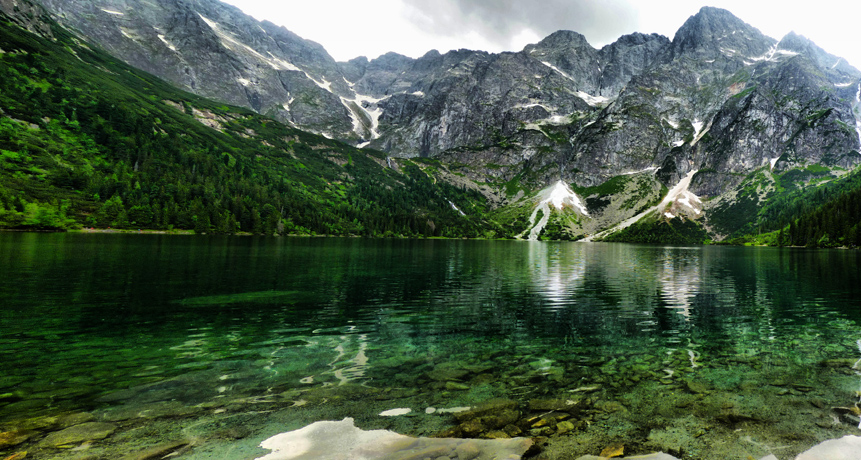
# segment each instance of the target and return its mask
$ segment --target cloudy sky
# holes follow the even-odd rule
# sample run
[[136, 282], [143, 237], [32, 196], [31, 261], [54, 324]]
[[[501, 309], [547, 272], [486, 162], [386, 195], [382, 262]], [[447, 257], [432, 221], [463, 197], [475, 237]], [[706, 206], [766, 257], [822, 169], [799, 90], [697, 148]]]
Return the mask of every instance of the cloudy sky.
[[595, 48], [611, 43], [621, 35], [633, 32], [658, 33], [671, 38], [686, 19], [706, 5], [724, 8], [776, 40], [790, 31], [806, 36], [830, 53], [846, 58], [854, 67], [861, 68], [861, 5], [858, 0], [819, 0], [792, 7], [793, 2], [764, 0], [715, 0], [708, 2], [691, 0], [422, 0], [223, 0], [239, 7], [252, 16], [281, 25], [303, 37], [321, 43], [336, 60], [343, 61], [359, 56], [374, 58], [391, 50], [412, 57], [417, 57], [434, 48], [441, 52], [461, 48], [491, 51], [518, 51], [557, 30], [566, 29], [581, 32]]

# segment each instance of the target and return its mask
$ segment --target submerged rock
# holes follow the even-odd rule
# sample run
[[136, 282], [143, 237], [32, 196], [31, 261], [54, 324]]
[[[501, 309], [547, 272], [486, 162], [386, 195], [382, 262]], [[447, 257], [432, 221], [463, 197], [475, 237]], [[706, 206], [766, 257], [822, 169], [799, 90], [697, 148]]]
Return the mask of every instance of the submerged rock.
[[257, 460], [316, 460], [324, 458], [361, 459], [373, 460], [377, 459], [422, 460], [426, 458], [446, 458], [464, 460], [487, 460], [499, 458], [517, 460], [532, 447], [533, 441], [522, 438], [492, 440], [415, 438], [384, 430], [365, 431], [355, 427], [352, 417], [340, 421], [324, 421], [314, 423], [301, 429], [273, 436], [261, 442], [260, 447], [273, 451]]
[[104, 439], [113, 433], [118, 427], [112, 423], [90, 422], [78, 425], [56, 432], [50, 434], [38, 444], [41, 447], [56, 447], [73, 444], [86, 441], [90, 441]]
[[829, 440], [824, 442], [797, 456], [795, 460], [861, 460], [861, 437], [848, 435], [842, 438]]
[[[848, 435], [842, 438], [829, 440], [825, 441], [798, 455], [794, 460], [861, 460], [861, 437]], [[660, 452], [643, 456], [625, 457], [618, 457], [619, 460], [631, 459], [644, 460], [680, 460], [668, 454]], [[576, 460], [597, 460], [606, 459], [606, 457], [600, 457], [591, 455], [587, 455], [576, 458]], [[778, 460], [774, 455], [769, 455], [759, 460]]]
[[27, 440], [30, 436], [28, 433], [16, 431], [10, 431], [8, 432], [0, 432], [0, 449], [3, 449], [20, 444]]

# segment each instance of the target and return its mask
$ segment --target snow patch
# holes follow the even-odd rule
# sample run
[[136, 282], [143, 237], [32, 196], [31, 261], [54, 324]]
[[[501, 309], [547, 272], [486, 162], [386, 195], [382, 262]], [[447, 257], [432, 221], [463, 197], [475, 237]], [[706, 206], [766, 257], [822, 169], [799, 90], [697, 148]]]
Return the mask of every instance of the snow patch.
[[[235, 80], [243, 86], [247, 87], [252, 83], [247, 79], [243, 78], [239, 78]], [[289, 109], [290, 108], [286, 109], [289, 110]]]
[[448, 200], [447, 200], [450, 205], [452, 208], [454, 210], [461, 214], [462, 216], [466, 216], [464, 212], [459, 209], [452, 201]]
[[514, 106], [513, 108], [516, 109], [526, 109], [536, 107], [540, 107], [550, 113], [553, 113], [556, 109], [540, 103], [531, 103], [527, 104], [519, 104]]
[[176, 52], [178, 51], [176, 47], [169, 41], [166, 39], [165, 35], [161, 34], [157, 34], [158, 38], [172, 51]]
[[412, 93], [409, 93], [414, 96], [420, 97], [424, 97], [425, 95], [426, 94], [421, 91], [416, 91]]
[[711, 125], [704, 128], [705, 124], [700, 121], [695, 119], [692, 123], [695, 133], [694, 138], [690, 144], [693, 147], [710, 129]]
[[838, 59], [835, 63], [831, 68], [831, 69], [835, 69], [840, 63], [842, 60], [842, 58], [838, 58]]
[[856, 119], [856, 131], [858, 135], [859, 139], [859, 143], [861, 143], [861, 83], [859, 83], [858, 90], [856, 94], [855, 102], [852, 108], [853, 110], [853, 114]]
[[276, 57], [269, 51], [268, 53], [271, 59], [263, 58], [272, 68], [276, 70], [296, 71], [300, 71], [302, 70], [291, 63], [283, 60]]
[[[349, 111], [353, 124], [353, 129], [355, 133], [364, 139], [366, 130], [370, 135], [370, 140], [378, 139], [381, 136], [379, 130], [379, 119], [384, 110], [376, 104], [391, 97], [389, 96], [379, 98], [358, 94], [357, 93], [353, 99], [349, 99], [344, 97], [340, 97], [342, 103]], [[369, 119], [370, 125], [366, 124]]]
[[637, 171], [628, 172], [622, 173], [625, 175], [629, 175], [640, 174], [640, 173], [656, 171], [658, 170], [658, 167], [650, 167]]
[[[587, 210], [581, 199], [561, 180], [552, 186], [546, 188], [539, 192], [538, 198], [541, 200], [532, 213], [530, 217], [530, 230], [528, 240], [537, 241], [541, 232], [549, 221], [551, 211], [550, 207], [551, 205], [558, 210], [562, 210], [566, 206], [574, 208], [582, 215], [586, 217], [590, 217]], [[543, 213], [542, 217], [536, 224], [535, 220], [540, 209]]]
[[765, 54], [757, 57], [748, 57], [751, 61], [758, 62], [763, 61], [767, 62], [771, 62], [776, 61], [778, 56], [784, 56], [789, 57], [798, 55], [799, 53], [787, 50], [778, 49], [778, 44], [774, 44]]
[[331, 93], [332, 91], [331, 87], [332, 83], [328, 81], [324, 78], [322, 78], [322, 82], [320, 82], [315, 79], [311, 77], [306, 73], [306, 76], [310, 79], [319, 87]]
[[120, 16], [124, 16], [124, 13], [112, 10], [105, 9], [101, 9], [101, 11], [102, 11], [109, 14], [114, 15]]
[[837, 87], [848, 87], [853, 85], [855, 83], [853, 82], [848, 82], [844, 83], [835, 83], [834, 86]]
[[366, 147], [371, 143], [370, 141], [366, 141], [366, 142], [361, 143], [356, 146], [357, 148], [362, 149]]
[[692, 123], [693, 126], [695, 131], [695, 137], [698, 137], [703, 128], [704, 124], [704, 123], [698, 120], [694, 120]]
[[[251, 47], [243, 43], [230, 33], [222, 29], [216, 21], [211, 20], [199, 13], [198, 15], [213, 31], [219, 38], [224, 46], [236, 52], [245, 51], [247, 56], [249, 55], [268, 65], [274, 70], [301, 71], [301, 69], [290, 63], [274, 56], [270, 51], [268, 58]], [[306, 76], [319, 85], [321, 84], [306, 74]]]
[[770, 162], [770, 168], [773, 170], [780, 157], [776, 157], [769, 160]]
[[560, 210], [567, 205], [578, 209], [582, 215], [589, 216], [588, 211], [578, 196], [564, 182], [559, 180], [548, 193], [546, 188], [542, 193], [543, 202], [552, 204], [557, 210]]
[[684, 140], [679, 140], [672, 143], [674, 147], [679, 147], [685, 144]]
[[702, 201], [694, 194], [688, 190], [690, 184], [692, 179], [698, 170], [693, 170], [686, 175], [680, 182], [669, 191], [667, 195], [658, 206], [658, 209], [665, 209], [675, 204], [679, 204], [686, 207], [692, 211], [697, 215], [701, 214], [702, 210]]
[[290, 110], [290, 106], [295, 100], [295, 98], [291, 97], [288, 101], [282, 104], [282, 106], [285, 110], [289, 112]]
[[541, 61], [542, 64], [550, 68], [566, 78], [572, 81], [576, 82], [576, 80], [565, 72], [550, 63], [545, 61]]
[[575, 94], [578, 97], [582, 99], [589, 105], [595, 107], [604, 106], [611, 101], [609, 98], [601, 96], [593, 96], [587, 93], [580, 91], [576, 91]]

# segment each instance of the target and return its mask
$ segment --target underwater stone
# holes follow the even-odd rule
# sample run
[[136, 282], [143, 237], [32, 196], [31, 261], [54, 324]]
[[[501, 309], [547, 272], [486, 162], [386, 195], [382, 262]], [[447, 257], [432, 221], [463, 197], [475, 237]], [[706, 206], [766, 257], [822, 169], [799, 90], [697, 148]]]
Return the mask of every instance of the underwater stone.
[[568, 421], [564, 421], [557, 423], [557, 427], [556, 425], [558, 435], [559, 434], [565, 434], [574, 430], [575, 426], [572, 422]]
[[[615, 457], [619, 460], [633, 459], [640, 460], [679, 460], [679, 459], [670, 455], [663, 453], [655, 453], [647, 455], [632, 457]], [[576, 460], [606, 460], [606, 457], [602, 457], [590, 455], [586, 455], [577, 458]]]
[[121, 460], [148, 460], [161, 459], [170, 454], [176, 455], [175, 452], [189, 445], [189, 441], [177, 441], [159, 445], [134, 453], [122, 457]]
[[582, 400], [558, 399], [534, 399], [529, 401], [529, 409], [533, 411], [552, 411], [565, 412], [575, 414], [580, 412], [582, 408]]
[[445, 389], [448, 390], [468, 390], [471, 388], [467, 385], [451, 381], [447, 381], [445, 385]]
[[409, 408], [395, 408], [397, 409], [392, 409], [381, 412], [379, 415], [384, 417], [399, 416], [409, 414], [412, 410]]
[[427, 377], [436, 381], [444, 381], [459, 380], [468, 375], [470, 372], [459, 367], [456, 367], [451, 364], [444, 363], [437, 366], [432, 370], [427, 373]]
[[99, 440], [107, 437], [113, 433], [118, 426], [112, 423], [93, 422], [89, 422], [78, 425], [56, 432], [50, 434], [38, 444], [41, 447], [55, 447], [87, 441]]
[[0, 449], [3, 449], [20, 444], [30, 438], [28, 434], [16, 431], [11, 431], [9, 432], [4, 432], [0, 433]]
[[829, 440], [817, 445], [797, 456], [795, 460], [861, 460], [861, 437], [848, 435], [842, 438]]
[[352, 418], [346, 418], [341, 421], [327, 421], [317, 422], [298, 430], [276, 435], [261, 442], [260, 447], [271, 450], [271, 453], [256, 460], [317, 460], [325, 458], [358, 458], [370, 460], [374, 459], [397, 458], [401, 460], [420, 460], [443, 457], [455, 458], [462, 452], [466, 454], [462, 457], [471, 460], [487, 460], [495, 458], [517, 460], [532, 447], [533, 443], [530, 439], [519, 438], [502, 440], [472, 440], [433, 438], [413, 438], [389, 431], [381, 430], [364, 431], [356, 427]]
[[455, 414], [456, 419], [460, 422], [504, 411], [509, 409], [513, 409], [517, 407], [517, 402], [512, 400], [504, 399], [493, 399], [481, 403], [468, 411], [460, 412]]

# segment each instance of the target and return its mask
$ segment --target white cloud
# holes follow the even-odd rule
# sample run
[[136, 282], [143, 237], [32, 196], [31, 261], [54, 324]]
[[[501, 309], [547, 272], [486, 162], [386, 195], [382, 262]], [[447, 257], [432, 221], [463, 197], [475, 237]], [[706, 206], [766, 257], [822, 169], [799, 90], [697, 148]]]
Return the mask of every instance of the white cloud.
[[[705, 3], [686, 0], [611, 0], [596, 2], [589, 0], [549, 0], [539, 3], [510, 0], [439, 0], [432, 2], [421, 0], [377, 0], [360, 2], [353, 0], [318, 0], [311, 2], [284, 2], [269, 0], [226, 0], [255, 17], [281, 25], [303, 37], [321, 43], [336, 60], [346, 60], [362, 55], [373, 58], [390, 51], [417, 58], [433, 48], [443, 52], [459, 48], [478, 49], [494, 52], [519, 50], [559, 29], [575, 30], [585, 35], [593, 46], [599, 47], [612, 42], [620, 35], [634, 32], [659, 33], [671, 38], [688, 17], [696, 13]], [[861, 67], [861, 47], [857, 46], [857, 18], [861, 16], [861, 3], [842, 0], [819, 0], [815, 4], [796, 7], [783, 1], [763, 0], [714, 0], [707, 4], [725, 9], [777, 40], [790, 31], [806, 36], [828, 52], [845, 58], [856, 67]]]

